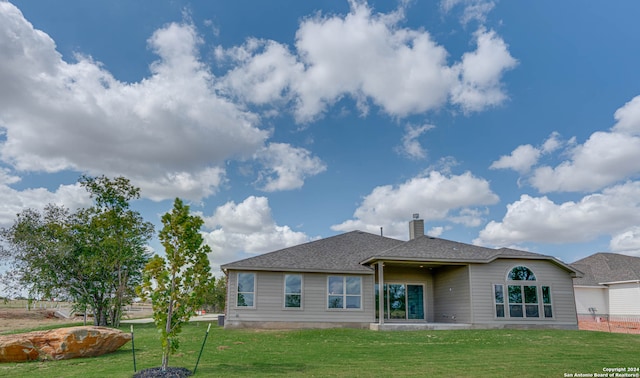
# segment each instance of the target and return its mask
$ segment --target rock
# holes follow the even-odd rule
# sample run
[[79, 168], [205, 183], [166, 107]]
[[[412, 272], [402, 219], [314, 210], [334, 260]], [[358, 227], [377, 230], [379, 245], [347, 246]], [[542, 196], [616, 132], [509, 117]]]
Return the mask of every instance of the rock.
[[0, 336], [0, 362], [19, 362], [37, 360], [58, 360], [82, 357], [90, 357], [97, 356], [115, 351], [131, 339], [131, 335], [113, 328], [89, 326], [81, 326], [77, 327], [62, 328], [46, 331], [38, 331], [20, 334]]

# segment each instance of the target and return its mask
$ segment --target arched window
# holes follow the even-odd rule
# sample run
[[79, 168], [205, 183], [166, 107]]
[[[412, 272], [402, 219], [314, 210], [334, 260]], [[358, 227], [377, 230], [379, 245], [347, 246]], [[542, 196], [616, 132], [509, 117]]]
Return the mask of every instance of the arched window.
[[[541, 318], [553, 318], [551, 298], [551, 287], [540, 283], [530, 281], [537, 281], [535, 274], [528, 268], [524, 266], [516, 266], [510, 270], [506, 278], [506, 282], [494, 284], [494, 302], [496, 311], [495, 314], [496, 318], [510, 319]], [[520, 283], [512, 281], [527, 281]]]
[[536, 280], [534, 273], [528, 268], [524, 266], [515, 266], [509, 273], [507, 279], [517, 281], [515, 280], [532, 281]]

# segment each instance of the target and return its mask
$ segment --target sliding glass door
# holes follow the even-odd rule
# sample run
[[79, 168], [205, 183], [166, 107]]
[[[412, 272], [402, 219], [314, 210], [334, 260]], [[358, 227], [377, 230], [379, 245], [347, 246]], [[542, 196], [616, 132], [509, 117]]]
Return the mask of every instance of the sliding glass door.
[[[383, 299], [384, 303], [384, 318], [394, 320], [424, 320], [424, 286], [420, 284], [389, 283], [384, 285], [383, 291], [384, 293]], [[379, 318], [379, 285], [376, 285], [376, 318]]]

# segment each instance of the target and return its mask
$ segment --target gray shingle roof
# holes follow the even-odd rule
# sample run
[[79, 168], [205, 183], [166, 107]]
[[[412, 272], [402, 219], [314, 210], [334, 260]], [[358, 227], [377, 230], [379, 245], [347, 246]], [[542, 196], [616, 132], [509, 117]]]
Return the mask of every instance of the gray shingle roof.
[[530, 252], [505, 248], [499, 249], [492, 249], [448, 240], [424, 236], [406, 242], [359, 231], [355, 231], [283, 249], [223, 265], [222, 269], [246, 270], [299, 271], [353, 273], [374, 273], [367, 264], [380, 260], [468, 263], [487, 263], [499, 258], [548, 259], [570, 271], [574, 269], [551, 257]]
[[549, 258], [549, 257], [535, 253], [505, 248], [499, 249], [494, 249], [426, 236], [422, 236], [399, 245], [391, 249], [378, 253], [373, 253], [364, 261], [371, 262], [378, 260], [433, 261], [471, 262], [486, 263], [500, 257]]
[[640, 280], [640, 257], [636, 257], [613, 253], [597, 253], [572, 263], [571, 266], [583, 272], [584, 277], [574, 279], [574, 285], [597, 286], [602, 283]]
[[341, 272], [372, 273], [372, 269], [360, 264], [361, 261], [375, 253], [386, 250], [403, 243], [402, 241], [359, 231], [354, 231], [339, 235], [287, 248], [223, 265], [221, 269], [268, 270]]

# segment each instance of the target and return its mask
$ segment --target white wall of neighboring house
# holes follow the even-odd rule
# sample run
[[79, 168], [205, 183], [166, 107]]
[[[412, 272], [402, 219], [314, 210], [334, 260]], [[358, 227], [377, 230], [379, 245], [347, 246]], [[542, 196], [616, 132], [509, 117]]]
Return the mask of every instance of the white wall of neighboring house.
[[576, 306], [577, 314], [583, 315], [592, 313], [588, 310], [591, 308], [596, 308], [596, 314], [603, 315], [607, 315], [609, 310], [608, 295], [608, 289], [605, 287], [595, 287], [578, 286], [574, 287]]
[[633, 315], [640, 316], [640, 282], [631, 282], [627, 283], [609, 284], [609, 295], [610, 315]]

